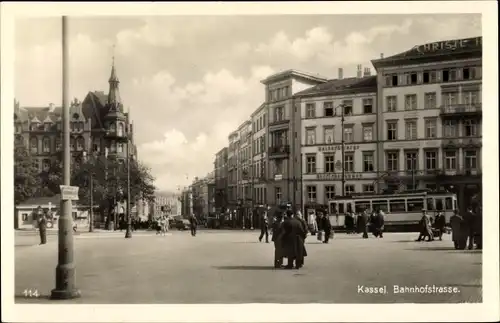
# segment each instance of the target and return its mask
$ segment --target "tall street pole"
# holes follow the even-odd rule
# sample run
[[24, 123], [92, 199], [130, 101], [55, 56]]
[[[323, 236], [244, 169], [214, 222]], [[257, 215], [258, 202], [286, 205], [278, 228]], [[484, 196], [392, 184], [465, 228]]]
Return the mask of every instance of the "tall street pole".
[[345, 196], [345, 143], [344, 122], [345, 121], [344, 114], [344, 106], [342, 105], [340, 106], [341, 110], [341, 133], [342, 131], [341, 138], [342, 136], [341, 143], [341, 151], [342, 157], [341, 155], [342, 161], [342, 176], [341, 180], [342, 184], [342, 196]]
[[[61, 216], [59, 217], [58, 240], [58, 264], [56, 268], [56, 287], [51, 292], [51, 299], [73, 299], [81, 296], [80, 292], [76, 287], [73, 238], [72, 221], [72, 201], [68, 199], [61, 199]], [[71, 160], [70, 155], [70, 130], [69, 83], [69, 71], [68, 66], [69, 50], [69, 46], [67, 30], [67, 17], [63, 15], [62, 20], [62, 81], [63, 85], [62, 94], [62, 99], [63, 103], [62, 114], [63, 144], [63, 182], [65, 186], [70, 186], [70, 164]]]
[[93, 224], [94, 220], [93, 211], [93, 173], [94, 172], [90, 171], [90, 206], [89, 225], [89, 232], [93, 232]]
[[127, 129], [127, 156], [126, 154], [127, 160], [126, 159], [127, 165], [127, 207], [126, 205], [127, 211], [127, 227], [126, 231], [125, 238], [132, 238], [132, 234], [131, 213], [131, 208], [130, 210], [131, 205], [130, 201], [131, 197], [130, 182], [130, 145], [129, 130], [131, 129]]

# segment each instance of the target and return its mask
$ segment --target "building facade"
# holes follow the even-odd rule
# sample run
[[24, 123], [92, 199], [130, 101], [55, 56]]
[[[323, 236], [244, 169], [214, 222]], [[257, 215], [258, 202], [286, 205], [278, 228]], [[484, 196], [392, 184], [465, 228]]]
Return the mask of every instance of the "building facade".
[[247, 120], [240, 125], [237, 130], [239, 134], [238, 159], [238, 165], [237, 170], [238, 174], [237, 189], [237, 197], [240, 213], [239, 215], [243, 222], [242, 224], [245, 228], [245, 223], [249, 223], [250, 221], [251, 210], [253, 206], [254, 197], [252, 195], [252, 184], [251, 180], [252, 174], [251, 175], [252, 161], [252, 124], [250, 120]]
[[237, 193], [239, 174], [238, 170], [239, 164], [238, 156], [239, 146], [239, 132], [235, 131], [228, 136], [229, 145], [228, 146], [228, 161], [227, 165], [228, 173], [228, 207], [231, 212], [235, 212], [238, 206], [238, 191]]
[[410, 50], [393, 56], [372, 61], [378, 73], [378, 106], [383, 107], [377, 111], [379, 141], [377, 159], [383, 173], [379, 185], [386, 188], [392, 186], [402, 186], [408, 188], [446, 189], [457, 193], [460, 209], [464, 210], [473, 195], [481, 191], [482, 101], [482, 37], [472, 38], [431, 43], [417, 46]]
[[224, 147], [218, 152], [217, 152], [214, 163], [215, 189], [215, 212], [225, 213], [228, 206], [228, 147]]
[[266, 105], [268, 140], [266, 149], [268, 150], [267, 197], [267, 205], [276, 206], [285, 202], [293, 203], [296, 207], [300, 207], [300, 177], [301, 173], [300, 166], [300, 113], [293, 97], [294, 94], [310, 87], [326, 82], [325, 78], [293, 70], [289, 70], [272, 75], [260, 82], [265, 85]]
[[251, 177], [254, 201], [256, 205], [265, 205], [267, 201], [267, 148], [266, 150], [268, 140], [267, 137], [267, 113], [266, 105], [262, 104], [251, 116], [252, 126], [252, 142], [251, 157], [252, 161], [251, 172]]
[[[301, 200], [306, 209], [310, 208], [325, 207], [328, 201], [339, 195], [347, 195], [357, 192], [374, 192], [374, 182], [377, 177], [375, 160], [376, 142], [375, 132], [376, 120], [376, 97], [377, 85], [375, 76], [370, 76], [370, 71], [366, 68], [363, 77], [359, 72], [356, 77], [342, 78], [342, 71], [338, 71], [340, 77], [298, 93], [294, 96], [300, 108], [301, 122], [301, 146], [302, 182], [301, 189], [303, 193]], [[342, 153], [342, 138], [344, 142], [344, 153]], [[342, 187], [344, 180], [344, 190]]]

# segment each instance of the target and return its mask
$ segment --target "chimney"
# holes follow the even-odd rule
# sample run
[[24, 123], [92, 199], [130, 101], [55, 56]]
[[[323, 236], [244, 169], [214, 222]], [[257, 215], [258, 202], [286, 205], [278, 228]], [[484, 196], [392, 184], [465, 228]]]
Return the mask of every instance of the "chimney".
[[380, 53], [380, 58], [383, 59], [384, 58], [384, 54], [382, 53]]
[[361, 78], [362, 76], [362, 65], [357, 65], [357, 78]]
[[343, 68], [338, 68], [338, 79], [343, 79]]
[[364, 72], [363, 77], [366, 77], [371, 76], [371, 72], [369, 67], [365, 68], [364, 67]]

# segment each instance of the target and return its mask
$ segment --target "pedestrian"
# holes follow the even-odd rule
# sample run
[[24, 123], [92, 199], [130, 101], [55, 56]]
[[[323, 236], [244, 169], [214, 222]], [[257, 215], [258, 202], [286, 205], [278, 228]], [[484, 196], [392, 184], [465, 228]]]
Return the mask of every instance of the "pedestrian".
[[462, 248], [461, 247], [461, 240], [462, 242], [461, 233], [461, 223], [463, 222], [463, 218], [459, 215], [459, 211], [454, 209], [453, 214], [450, 218], [450, 224], [452, 232], [452, 240], [454, 244], [454, 248], [457, 249], [464, 249]]
[[446, 224], [446, 220], [442, 212], [438, 211], [435, 218], [434, 223], [434, 228], [436, 232], [436, 234], [440, 241], [442, 241], [442, 237], [445, 231]]
[[286, 269], [290, 269], [294, 268], [294, 261], [295, 263], [295, 268], [298, 269], [302, 267], [303, 265], [305, 255], [304, 253], [305, 249], [303, 237], [307, 234], [303, 231], [303, 227], [300, 222], [292, 217], [294, 211], [287, 210], [286, 214], [286, 218], [283, 223], [283, 230], [282, 241], [284, 249], [284, 254], [288, 261], [287, 265], [285, 267]]
[[281, 214], [277, 214], [274, 219], [272, 226], [272, 240], [274, 244], [274, 268], [280, 268], [283, 264], [283, 258], [284, 256], [282, 239], [283, 229], [283, 218]]
[[384, 214], [382, 210], [378, 209], [375, 214], [374, 218], [373, 233], [375, 237], [383, 238], [383, 233], [385, 225], [385, 218]]
[[46, 230], [47, 226], [47, 220], [42, 210], [41, 206], [39, 206], [38, 209], [38, 225], [40, 237], [40, 245], [46, 244], [47, 240], [47, 234]]
[[466, 234], [466, 238], [468, 242], [468, 249], [471, 250], [474, 248], [474, 240], [476, 223], [476, 217], [472, 209], [472, 207], [468, 207], [465, 215], [464, 218], [465, 225], [464, 232]]
[[190, 228], [191, 234], [194, 238], [195, 237], [197, 232], [197, 226], [198, 222], [197, 218], [193, 215], [191, 215], [189, 219], [190, 224]]
[[308, 218], [307, 218], [309, 229], [311, 233], [311, 235], [316, 235], [318, 228], [316, 218], [316, 216], [314, 212], [312, 212], [308, 214]]
[[426, 241], [432, 241], [433, 239], [433, 234], [430, 219], [425, 209], [422, 209], [422, 216], [419, 223], [420, 228], [420, 232], [418, 237], [415, 241], [423, 241], [427, 236], [428, 240]]
[[358, 221], [358, 225], [362, 231], [360, 231], [364, 234], [361, 236], [365, 239], [366, 239], [370, 236], [368, 236], [369, 223], [370, 219], [368, 214], [368, 210], [366, 208], [361, 214]]
[[321, 226], [325, 236], [324, 239], [323, 243], [328, 244], [329, 242], [330, 237], [332, 233], [332, 226], [328, 215], [322, 212], [321, 215]]
[[269, 243], [268, 221], [268, 218], [267, 211], [264, 211], [262, 216], [261, 219], [260, 224], [261, 232], [259, 238], [259, 242], [262, 242], [262, 238], [264, 237], [265, 234], [265, 242], [268, 243]]
[[161, 234], [162, 227], [161, 226], [161, 217], [157, 217], [155, 222], [156, 226], [156, 235]]

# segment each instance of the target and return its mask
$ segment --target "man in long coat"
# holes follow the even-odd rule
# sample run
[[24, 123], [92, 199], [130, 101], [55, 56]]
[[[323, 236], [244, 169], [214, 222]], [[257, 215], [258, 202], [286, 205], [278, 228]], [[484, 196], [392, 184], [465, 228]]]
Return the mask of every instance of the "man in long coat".
[[420, 233], [418, 239], [415, 241], [420, 241], [425, 240], [426, 236], [427, 237], [429, 241], [433, 240], [433, 236], [430, 218], [427, 213], [425, 209], [423, 209], [422, 212], [422, 217], [419, 224], [420, 224]]
[[298, 269], [302, 267], [304, 261], [305, 253], [304, 238], [306, 234], [300, 221], [292, 217], [293, 212], [289, 210], [286, 214], [286, 218], [283, 224], [283, 231], [282, 239], [284, 252], [284, 256], [288, 258], [288, 263], [285, 269], [292, 269], [294, 261], [295, 259], [295, 267]]
[[37, 210], [38, 216], [38, 223], [40, 238], [40, 245], [45, 244], [46, 244], [47, 240], [47, 235], [46, 231], [47, 227], [47, 220], [43, 211], [39, 206]]
[[434, 223], [434, 227], [437, 232], [437, 235], [440, 241], [442, 241], [442, 236], [444, 233], [445, 232], [446, 220], [442, 212], [437, 212], [436, 217]]
[[283, 218], [281, 214], [277, 214], [274, 219], [272, 226], [272, 239], [275, 248], [274, 253], [274, 268], [280, 268], [283, 263], [283, 258], [284, 256], [282, 239], [283, 229]]
[[365, 240], [366, 239], [369, 237], [368, 234], [368, 230], [370, 218], [367, 210], [364, 210], [360, 216], [359, 215], [358, 226], [360, 230], [363, 234], [362, 236]]
[[463, 232], [468, 242], [468, 250], [472, 250], [474, 246], [474, 240], [476, 224], [476, 216], [473, 211], [471, 207], [468, 207], [464, 217], [464, 225]]
[[269, 237], [268, 226], [269, 228], [268, 221], [268, 216], [267, 211], [264, 211], [262, 216], [261, 217], [260, 225], [261, 231], [259, 238], [259, 242], [261, 242], [263, 237], [265, 236], [265, 242], [268, 243], [269, 243]]
[[454, 210], [453, 214], [450, 218], [450, 224], [452, 232], [452, 240], [454, 244], [455, 249], [461, 249], [461, 240], [463, 240], [461, 236], [461, 225], [463, 221], [463, 219], [459, 214], [458, 210]]
[[374, 223], [373, 224], [373, 233], [375, 237], [378, 237], [383, 238], [383, 232], [385, 224], [385, 217], [382, 211], [381, 210], [377, 210], [375, 215], [373, 219]]

